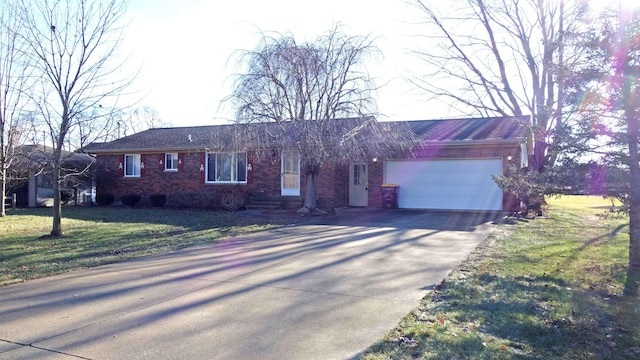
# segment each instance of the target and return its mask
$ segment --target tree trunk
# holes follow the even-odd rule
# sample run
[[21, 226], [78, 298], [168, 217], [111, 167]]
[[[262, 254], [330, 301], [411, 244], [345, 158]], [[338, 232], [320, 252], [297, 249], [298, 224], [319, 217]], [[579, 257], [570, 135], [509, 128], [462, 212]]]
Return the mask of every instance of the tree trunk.
[[[540, 141], [536, 140], [534, 143], [534, 152], [530, 162], [530, 166], [529, 167], [533, 170], [540, 172], [540, 173], [544, 171], [545, 163], [545, 156], [546, 144], [544, 141]], [[537, 134], [538, 137], [542, 135]]]
[[60, 187], [60, 170], [59, 166], [54, 166], [52, 174], [53, 192], [54, 203], [53, 206], [53, 222], [52, 229], [50, 235], [53, 237], [57, 237], [62, 236], [61, 217], [61, 210]]
[[629, 261], [626, 282], [624, 292], [625, 296], [635, 297], [639, 295], [640, 277], [640, 201], [637, 199], [640, 191], [632, 189], [637, 189], [640, 185], [640, 181], [638, 181], [638, 174], [635, 175], [635, 180], [631, 179], [630, 201], [629, 222]]
[[638, 142], [640, 135], [640, 116], [633, 108], [626, 112], [627, 117], [630, 177], [629, 184], [629, 260], [626, 285], [624, 291], [625, 295], [634, 297], [639, 295], [640, 269], [640, 155], [638, 151]]
[[1, 194], [0, 192], [1, 197], [0, 202], [0, 217], [5, 217], [6, 215], [6, 200], [5, 202], [6, 194], [6, 170], [3, 165], [2, 171], [2, 174], [0, 174], [1, 190]]
[[639, 293], [640, 271], [640, 155], [639, 151], [640, 131], [640, 90], [636, 82], [637, 69], [633, 64], [631, 56], [630, 39], [627, 35], [624, 20], [620, 25], [622, 37], [620, 47], [624, 52], [622, 58], [618, 60], [622, 66], [618, 73], [623, 87], [622, 90], [623, 110], [627, 128], [627, 138], [629, 154], [629, 168], [630, 172], [629, 187], [629, 260], [626, 282], [624, 292], [626, 296], [637, 297]]
[[318, 176], [318, 172], [308, 172], [306, 178], [305, 194], [304, 203], [303, 207], [312, 210], [316, 209], [317, 203], [317, 194]]

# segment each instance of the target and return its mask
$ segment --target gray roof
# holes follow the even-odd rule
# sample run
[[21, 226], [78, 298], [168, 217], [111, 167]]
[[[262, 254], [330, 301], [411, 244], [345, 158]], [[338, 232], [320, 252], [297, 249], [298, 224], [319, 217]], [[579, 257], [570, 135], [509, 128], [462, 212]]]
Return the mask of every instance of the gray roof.
[[[39, 144], [30, 144], [17, 146], [14, 151], [17, 158], [20, 164], [24, 164], [28, 163], [33, 166], [44, 166], [50, 164], [53, 160], [53, 154], [54, 150], [52, 147]], [[95, 160], [92, 156], [81, 153], [62, 150], [61, 153], [62, 166], [69, 168], [77, 168], [82, 169], [92, 164]]]
[[435, 120], [408, 121], [408, 123], [418, 138], [422, 139], [424, 143], [439, 143], [450, 142], [459, 143], [482, 142], [519, 142], [524, 141], [527, 137], [528, 127], [530, 116], [522, 116], [519, 117], [465, 118], [457, 119]]
[[[92, 143], [81, 150], [87, 153], [109, 153], [131, 151], [182, 151], [210, 149], [222, 150], [233, 146], [233, 138], [245, 134], [253, 133], [254, 136], [246, 136], [247, 139], [255, 138], [255, 134], [266, 134], [278, 124], [272, 123], [261, 124], [239, 124], [162, 128], [150, 129], [106, 143]], [[471, 118], [457, 119], [404, 121], [424, 143], [466, 143], [485, 142], [489, 143], [506, 142], [520, 142], [526, 139], [529, 116], [515, 117]], [[343, 124], [350, 124], [356, 119], [342, 119]], [[248, 149], [253, 144], [244, 144]]]
[[233, 135], [235, 125], [215, 125], [213, 126], [178, 127], [150, 129], [109, 142], [103, 143], [93, 143], [83, 148], [83, 152], [91, 153], [108, 152], [128, 150], [145, 150], [149, 151], [158, 150], [196, 150], [221, 146], [223, 147]]

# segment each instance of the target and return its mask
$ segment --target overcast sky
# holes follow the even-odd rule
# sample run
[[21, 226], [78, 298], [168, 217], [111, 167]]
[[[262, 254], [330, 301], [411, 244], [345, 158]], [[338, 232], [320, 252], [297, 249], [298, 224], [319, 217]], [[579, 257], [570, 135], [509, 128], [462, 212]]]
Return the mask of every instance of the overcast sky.
[[260, 31], [292, 32], [298, 41], [309, 40], [329, 30], [337, 23], [341, 23], [348, 35], [371, 35], [377, 38], [376, 43], [384, 56], [367, 64], [378, 85], [388, 84], [377, 95], [379, 111], [392, 120], [424, 119], [448, 115], [434, 112], [434, 107], [411, 95], [413, 88], [404, 81], [404, 73], [413, 58], [406, 54], [411, 46], [411, 35], [420, 29], [409, 24], [414, 18], [411, 8], [402, 0], [329, 0], [317, 1], [295, 0], [246, 0], [224, 1], [198, 0], [133, 0], [129, 9], [130, 22], [125, 33], [125, 51], [131, 54], [130, 64], [141, 68], [136, 87], [144, 98], [141, 103], [156, 108], [163, 119], [177, 126], [203, 125], [224, 123], [231, 115], [230, 109], [219, 110], [219, 101], [230, 93], [230, 76], [235, 68], [226, 62], [235, 49], [254, 49], [260, 38]]

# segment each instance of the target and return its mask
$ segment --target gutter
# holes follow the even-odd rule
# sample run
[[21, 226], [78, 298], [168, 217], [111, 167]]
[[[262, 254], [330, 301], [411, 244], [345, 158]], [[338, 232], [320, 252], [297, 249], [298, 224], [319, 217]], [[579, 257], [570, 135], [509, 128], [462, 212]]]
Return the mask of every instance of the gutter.
[[111, 154], [134, 153], [156, 153], [179, 152], [201, 152], [209, 150], [211, 148], [203, 147], [196, 148], [129, 148], [109, 149], [87, 150], [82, 151], [88, 154]]
[[520, 137], [507, 140], [502, 139], [490, 140], [465, 140], [451, 141], [453, 140], [445, 141], [421, 141], [420, 144], [425, 147], [438, 146], [459, 146], [482, 145], [488, 146], [495, 145], [509, 145], [520, 144], [526, 142], [526, 137]]

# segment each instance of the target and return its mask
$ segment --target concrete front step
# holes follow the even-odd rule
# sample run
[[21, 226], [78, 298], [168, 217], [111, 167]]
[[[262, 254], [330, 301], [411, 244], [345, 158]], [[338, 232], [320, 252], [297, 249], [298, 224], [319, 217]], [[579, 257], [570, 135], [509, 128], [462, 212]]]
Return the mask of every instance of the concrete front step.
[[271, 202], [251, 202], [247, 205], [247, 209], [260, 210], [273, 210], [282, 209], [284, 205], [280, 202], [275, 202], [269, 201]]
[[251, 196], [247, 205], [247, 209], [252, 209], [257, 210], [261, 209], [270, 210], [282, 209], [291, 208], [299, 208], [302, 204], [303, 198], [299, 196], [290, 197], [278, 196]]

